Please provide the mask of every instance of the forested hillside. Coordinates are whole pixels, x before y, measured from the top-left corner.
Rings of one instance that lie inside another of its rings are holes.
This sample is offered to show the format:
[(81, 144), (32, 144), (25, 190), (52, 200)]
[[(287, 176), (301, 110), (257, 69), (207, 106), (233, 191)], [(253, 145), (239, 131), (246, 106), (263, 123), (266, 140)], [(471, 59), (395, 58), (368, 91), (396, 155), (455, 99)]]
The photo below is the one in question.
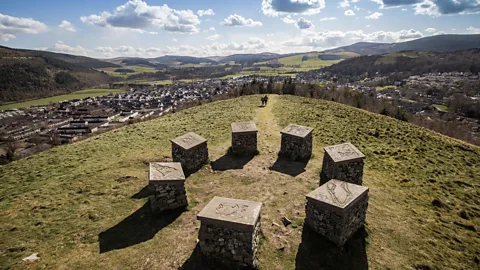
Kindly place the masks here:
[(361, 56), (345, 60), (339, 63), (322, 69), (324, 71), (328, 71), (337, 74), (341, 74), (345, 76), (361, 76), (368, 75), (372, 76), (376, 74), (389, 74), (393, 72), (401, 72), (406, 76), (434, 72), (470, 71), (475, 73), (480, 71), (480, 49), (470, 49), (470, 50), (446, 53), (407, 52), (401, 52), (381, 55)]
[(42, 97), (71, 92), (72, 91), (97, 85), (112, 82), (113, 78), (104, 73), (76, 64), (64, 61), (47, 54), (33, 54), (29, 52), (0, 47), (0, 103), (4, 103), (9, 102)]

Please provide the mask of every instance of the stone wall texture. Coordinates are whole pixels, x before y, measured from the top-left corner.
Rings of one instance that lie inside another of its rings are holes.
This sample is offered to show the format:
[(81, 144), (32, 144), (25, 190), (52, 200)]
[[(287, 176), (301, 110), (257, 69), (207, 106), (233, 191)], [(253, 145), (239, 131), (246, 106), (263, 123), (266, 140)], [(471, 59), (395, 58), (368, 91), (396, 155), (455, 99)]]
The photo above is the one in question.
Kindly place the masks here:
[(299, 137), (286, 134), (282, 134), (281, 141), (281, 149), (279, 155), (286, 157), (292, 160), (307, 160), (311, 158), (312, 152), (312, 134), (310, 134), (304, 138)]
[(335, 163), (327, 153), (324, 154), (321, 176), (321, 183), (327, 182), (332, 179), (335, 179), (359, 185), (362, 185), (363, 173), (364, 164), (364, 160), (349, 161), (339, 163)]
[(252, 155), (256, 154), (257, 150), (257, 134), (256, 132), (252, 132), (250, 133), (232, 133), (232, 152), (238, 155)]
[(323, 207), (308, 200), (306, 207), (306, 214), (305, 223), (309, 226), (316, 232), (337, 245), (341, 246), (359, 229), (363, 226), (365, 222), (368, 203), (368, 195), (364, 195), (349, 208), (343, 214), (335, 211), (330, 208)]
[(187, 150), (186, 150), (174, 143), (172, 143), (172, 157), (174, 162), (180, 162), (184, 171), (188, 173), (192, 173), (200, 169), (203, 165), (207, 163), (208, 159), (208, 148), (206, 142)]
[(182, 183), (174, 184), (157, 185), (149, 184), (150, 198), (150, 203), (152, 212), (157, 213), (162, 211), (175, 209), (187, 206), (188, 204), (184, 183), (183, 181)]
[(256, 254), (260, 236), (260, 219), (259, 219), (255, 226), (254, 231), (241, 231), (209, 224), (202, 223), (199, 232), (199, 243), (201, 251), (204, 255), (223, 261), (236, 264), (245, 267), (256, 267)]

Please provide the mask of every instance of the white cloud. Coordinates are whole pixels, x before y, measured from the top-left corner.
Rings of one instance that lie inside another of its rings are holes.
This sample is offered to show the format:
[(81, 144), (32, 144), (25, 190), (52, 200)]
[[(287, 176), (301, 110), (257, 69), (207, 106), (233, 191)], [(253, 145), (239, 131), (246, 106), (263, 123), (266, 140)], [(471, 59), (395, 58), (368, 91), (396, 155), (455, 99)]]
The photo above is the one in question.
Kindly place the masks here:
[(354, 16), (355, 14), (353, 10), (348, 10), (344, 12), (344, 15), (349, 16)]
[(209, 9), (205, 10), (198, 10), (197, 12), (198, 16), (202, 17), (203, 16), (211, 16), (215, 15), (214, 11), (212, 9)]
[(380, 18), (383, 14), (378, 12), (376, 12), (370, 15), (365, 17), (367, 19), (372, 19), (376, 20)]
[(280, 15), (295, 14), (309, 15), (318, 14), (325, 6), (325, 0), (262, 0), (262, 11), (264, 15), (271, 16), (275, 17)]
[(297, 28), (302, 29), (308, 29), (314, 27), (313, 23), (312, 22), (307, 20), (303, 18), (299, 18), (296, 22), (296, 24)]
[(213, 35), (208, 37), (205, 39), (212, 40), (212, 41), (218, 39), (220, 36), (221, 35), (215, 34)]
[(424, 32), (432, 33), (436, 32), (436, 29), (434, 28), (428, 28), (424, 30), (426, 31)]
[(103, 52), (107, 53), (108, 52), (110, 53), (114, 51), (115, 50), (111, 47), (96, 47), (94, 50), (98, 52)]
[(16, 36), (12, 34), (6, 34), (0, 33), (0, 40), (2, 40), (6, 42), (10, 41), (11, 40), (16, 39)]
[(292, 24), (296, 22), (295, 20), (290, 17), (290, 15), (287, 16), (283, 18), (282, 19), (283, 22), (287, 24)]
[(35, 20), (31, 18), (27, 18), (15, 17), (7, 15), (0, 13), (0, 39), (4, 41), (8, 41), (16, 38), (16, 34), (37, 34), (48, 31), (48, 27), (43, 23)]
[(174, 36), (172, 39), (172, 42), (177, 42), (178, 41)]
[(66, 30), (71, 32), (75, 32), (77, 31), (74, 25), (71, 23), (65, 20), (63, 20), (59, 26), (57, 27), (59, 27)]
[[(480, 1), (476, 0), (369, 0), (379, 4), (381, 9), (386, 8), (398, 7), (407, 6), (412, 6), (415, 11), (415, 14), (420, 14), (427, 15), (435, 17), (443, 15), (464, 14), (480, 14)], [(403, 12), (407, 9), (402, 9)]]
[(471, 26), (467, 28), (467, 32), (468, 31), (473, 34), (480, 34), (480, 28), (475, 28)]
[(339, 2), (339, 6), (337, 7), (344, 8), (344, 9), (350, 6), (350, 4), (348, 0), (344, 0), (341, 2)]
[(235, 26), (240, 27), (245, 26), (249, 27), (262, 26), (262, 23), (259, 21), (255, 21), (252, 19), (247, 19), (239, 15), (235, 14), (233, 15), (231, 15), (224, 19), (224, 20), (221, 24), (225, 25), (226, 26)]
[(213, 27), (211, 27), (207, 29), (202, 32), (205, 32), (215, 31), (215, 28)]
[(326, 21), (337, 20), (337, 18), (335, 17), (325, 17), (327, 18), (322, 18), (318, 21)]
[(199, 32), (197, 26), (201, 23), (197, 16), (190, 10), (177, 10), (169, 8), (167, 5), (157, 6), (150, 6), (145, 2), (141, 0), (129, 0), (126, 4), (119, 6), (111, 13), (105, 11), (97, 15), (82, 16), (81, 19), (83, 23), (94, 25), (101, 27), (105, 27), (109, 26), (119, 28), (141, 29), (145, 29), (153, 27), (159, 28), (163, 27), (166, 31), (176, 32), (191, 33)]
[(401, 11), (407, 11), (407, 9), (406, 8), (402, 8)]
[(56, 52), (66, 53), (80, 55), (87, 55), (87, 50), (81, 46), (77, 45), (78, 46), (71, 46), (66, 44), (62, 41), (57, 41), (53, 47), (54, 48), (49, 48), (48, 50)]
[(320, 32), (306, 31), (302, 33), (302, 37), (300, 38), (289, 41), (283, 43), (285, 46), (300, 47), (304, 50), (321, 49), (334, 48), (332, 47), (343, 46), (362, 41), (369, 42), (386, 42), (388, 43), (405, 41), (417, 38), (423, 37), (423, 34), (413, 29), (408, 30), (402, 30), (397, 32), (381, 31), (366, 33), (361, 30), (349, 31), (345, 32), (339, 31), (328, 31)]

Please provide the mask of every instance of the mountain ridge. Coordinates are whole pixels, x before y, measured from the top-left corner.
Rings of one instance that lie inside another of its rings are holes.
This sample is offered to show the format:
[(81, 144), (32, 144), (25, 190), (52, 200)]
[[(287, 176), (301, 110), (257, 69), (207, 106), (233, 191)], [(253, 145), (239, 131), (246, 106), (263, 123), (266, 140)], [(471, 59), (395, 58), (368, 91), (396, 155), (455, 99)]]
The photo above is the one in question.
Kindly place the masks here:
[[(140, 58), (150, 61), (158, 61), (163, 64), (161, 59), (170, 59), (181, 60), (184, 58), (190, 60), (181, 63), (189, 64), (196, 63), (211, 63), (222, 64), (234, 61), (241, 63), (248, 62), (262, 62), (295, 55), (305, 55), (311, 53), (331, 53), (350, 52), (362, 55), (382, 54), (410, 50), (432, 52), (450, 52), (470, 49), (473, 48), (480, 48), (480, 34), (462, 35), (463, 34), (451, 35), (440, 35), (425, 37), (409, 41), (394, 43), (360, 42), (327, 50), (280, 54), (267, 52), (257, 53), (234, 54), (225, 56), (211, 56), (199, 57), (176, 55), (169, 55), (153, 58)], [(103, 61), (112, 62), (119, 57), (110, 59), (103, 59)], [(138, 60), (139, 57), (130, 57)], [(192, 59), (197, 58), (197, 60)]]

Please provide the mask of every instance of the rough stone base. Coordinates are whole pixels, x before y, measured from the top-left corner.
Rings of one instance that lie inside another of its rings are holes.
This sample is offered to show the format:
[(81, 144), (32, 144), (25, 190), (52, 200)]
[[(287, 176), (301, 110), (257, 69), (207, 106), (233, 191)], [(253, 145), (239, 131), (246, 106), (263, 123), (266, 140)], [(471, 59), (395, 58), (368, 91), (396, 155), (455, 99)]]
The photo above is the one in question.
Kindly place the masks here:
[(234, 154), (241, 155), (253, 155), (257, 153), (257, 133), (244, 134), (232, 133), (232, 151)]
[(312, 133), (304, 138), (300, 138), (295, 136), (293, 136), (286, 134), (282, 134), (281, 141), (281, 149), (279, 153), (280, 156), (286, 157), (292, 160), (307, 160), (311, 158), (312, 152)]
[(171, 210), (187, 206), (188, 204), (184, 183), (173, 185), (174, 184), (160, 185), (149, 185), (150, 194), (150, 203), (152, 212), (157, 213), (167, 210)]
[[(364, 161), (360, 160), (348, 162), (344, 162), (336, 164), (330, 157), (328, 154), (325, 154), (323, 160), (321, 178), (321, 182), (325, 182), (332, 179), (335, 179), (359, 185), (362, 185), (363, 175)], [(326, 181), (322, 180), (326, 178)]]
[(236, 264), (245, 267), (256, 267), (256, 253), (260, 235), (260, 221), (259, 219), (253, 232), (247, 232), (205, 224), (201, 224), (199, 235), (199, 243), (201, 251), (205, 256), (214, 258), (219, 260)]
[(172, 157), (174, 162), (180, 162), (184, 171), (187, 173), (192, 173), (200, 169), (205, 164), (208, 162), (208, 151), (207, 144), (206, 142), (190, 149), (186, 150), (180, 147), (174, 143), (172, 143)]
[(337, 245), (341, 246), (359, 229), (364, 225), (366, 217), (366, 213), (368, 205), (368, 196), (364, 196), (351, 207), (343, 216), (327, 208), (321, 208), (317, 205), (309, 201), (307, 202), (305, 223), (316, 232)]

